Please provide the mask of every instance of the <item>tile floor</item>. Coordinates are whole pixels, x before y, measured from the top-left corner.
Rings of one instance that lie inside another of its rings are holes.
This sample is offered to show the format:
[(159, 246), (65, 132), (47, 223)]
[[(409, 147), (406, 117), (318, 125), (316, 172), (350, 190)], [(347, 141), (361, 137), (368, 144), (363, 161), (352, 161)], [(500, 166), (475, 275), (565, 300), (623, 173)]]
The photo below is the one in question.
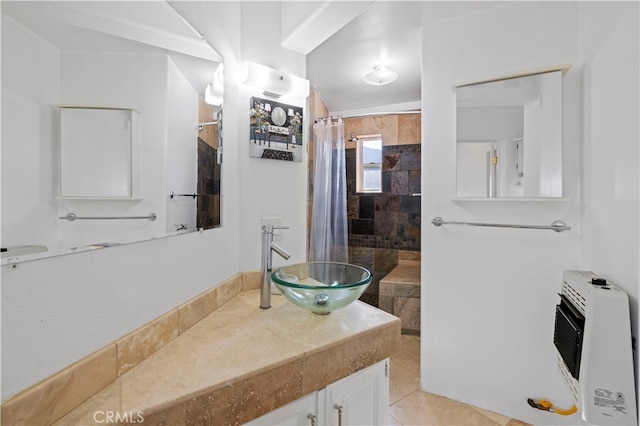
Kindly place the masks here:
[(419, 374), (420, 368), (419, 357), (420, 338), (416, 336), (402, 335), (401, 352), (391, 358), (390, 373), (390, 397), (389, 426), (404, 425), (409, 426), (444, 425), (467, 426), (475, 425), (490, 426), (527, 426), (526, 423), (495, 413), (484, 410), (443, 397), (419, 390)]

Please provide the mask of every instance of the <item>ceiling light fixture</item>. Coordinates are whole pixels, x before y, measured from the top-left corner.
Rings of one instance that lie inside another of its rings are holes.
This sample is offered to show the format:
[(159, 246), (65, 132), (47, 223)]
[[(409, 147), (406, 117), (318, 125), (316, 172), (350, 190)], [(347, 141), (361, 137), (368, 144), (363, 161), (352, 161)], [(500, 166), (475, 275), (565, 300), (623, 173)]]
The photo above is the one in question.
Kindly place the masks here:
[(276, 98), (283, 96), (303, 99), (309, 96), (310, 88), (310, 84), (309, 80), (279, 71), (275, 69), (249, 61), (245, 61), (245, 84), (256, 88), (262, 90), (264, 95)]
[(207, 86), (205, 90), (205, 101), (206, 103), (217, 107), (221, 107), (223, 102), (224, 88), (224, 73), (223, 69), (224, 67), (223, 63), (220, 63), (216, 70), (216, 71), (212, 80)]
[(389, 69), (383, 65), (374, 66), (373, 71), (367, 73), (364, 77), (364, 81), (369, 84), (374, 85), (385, 85), (391, 83), (397, 79), (398, 75), (397, 73)]

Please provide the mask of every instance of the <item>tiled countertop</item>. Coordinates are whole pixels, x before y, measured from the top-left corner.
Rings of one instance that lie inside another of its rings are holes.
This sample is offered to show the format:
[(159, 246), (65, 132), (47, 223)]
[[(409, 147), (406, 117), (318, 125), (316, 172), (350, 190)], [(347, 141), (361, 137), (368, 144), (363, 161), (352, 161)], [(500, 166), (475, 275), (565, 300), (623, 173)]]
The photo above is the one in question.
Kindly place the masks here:
[(293, 305), (281, 296), (272, 296), (272, 309), (259, 309), (259, 290), (250, 290), (241, 293), (219, 308), (55, 423), (59, 425), (83, 425), (104, 423), (106, 413), (113, 412), (133, 423), (143, 418), (145, 424), (240, 424), (251, 420), (399, 352), (400, 346), (400, 319), (359, 301), (325, 316), (314, 315)]

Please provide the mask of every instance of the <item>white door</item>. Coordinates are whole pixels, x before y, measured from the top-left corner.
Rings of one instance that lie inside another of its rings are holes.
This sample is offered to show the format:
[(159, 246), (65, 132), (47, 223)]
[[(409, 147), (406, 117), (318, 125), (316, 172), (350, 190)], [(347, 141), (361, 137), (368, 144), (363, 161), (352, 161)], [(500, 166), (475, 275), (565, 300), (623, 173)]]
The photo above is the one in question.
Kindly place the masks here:
[(247, 423), (247, 425), (271, 425), (312, 426), (318, 425), (317, 420), (317, 392), (315, 392), (277, 409)]
[(324, 406), (324, 419), (327, 425), (346, 426), (365, 425), (369, 426), (386, 424), (388, 419), (389, 390), (388, 359), (328, 386), (326, 390), (326, 402)]

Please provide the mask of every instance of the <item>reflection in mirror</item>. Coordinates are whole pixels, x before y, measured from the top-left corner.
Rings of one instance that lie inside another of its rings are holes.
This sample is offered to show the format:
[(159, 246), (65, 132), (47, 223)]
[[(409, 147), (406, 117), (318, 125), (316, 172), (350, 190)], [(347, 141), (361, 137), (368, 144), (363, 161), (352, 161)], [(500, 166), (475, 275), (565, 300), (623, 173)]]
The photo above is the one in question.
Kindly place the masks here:
[[(104, 247), (220, 226), (220, 210), (222, 119), (222, 57), (166, 2), (22, 2), (2, 1), (2, 223), (1, 231), (2, 263), (19, 261)], [(111, 187), (111, 182), (117, 182), (118, 188)]]
[(457, 138), (456, 150), (457, 198), (511, 198), (562, 197), (561, 137), (562, 70), (457, 87)]
[(199, 133), (197, 151), (198, 149), (197, 198), (196, 225), (197, 229), (209, 229), (221, 225), (221, 216), (220, 212), (221, 192), (220, 186), (221, 182), (222, 128), (222, 111), (213, 114), (209, 105), (200, 100), (200, 111), (199, 115), (201, 122)]

